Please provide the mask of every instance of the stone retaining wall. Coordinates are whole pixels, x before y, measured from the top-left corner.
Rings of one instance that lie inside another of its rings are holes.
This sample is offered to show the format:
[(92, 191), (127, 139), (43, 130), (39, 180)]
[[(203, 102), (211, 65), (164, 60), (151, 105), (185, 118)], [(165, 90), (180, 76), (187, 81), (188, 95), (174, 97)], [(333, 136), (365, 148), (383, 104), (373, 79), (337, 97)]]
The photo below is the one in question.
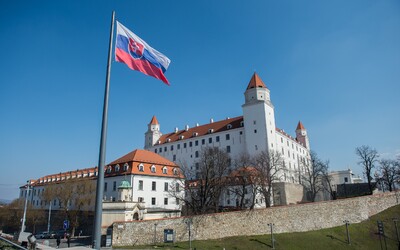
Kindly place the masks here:
[(163, 237), (164, 229), (173, 229), (175, 233), (175, 241), (189, 241), (187, 222), (192, 219), (192, 240), (201, 240), (214, 239), (242, 235), (255, 235), (268, 234), (269, 230), (268, 223), (274, 223), (274, 232), (278, 233), (289, 232), (298, 232), (322, 229), (343, 225), (343, 220), (348, 220), (352, 223), (357, 223), (367, 219), (371, 216), (400, 203), (400, 192), (387, 193), (339, 200), (284, 206), (248, 211), (231, 212), (179, 218), (132, 222), (117, 222), (113, 224), (113, 246), (120, 246), (153, 244), (155, 239), (158, 242), (163, 242)]

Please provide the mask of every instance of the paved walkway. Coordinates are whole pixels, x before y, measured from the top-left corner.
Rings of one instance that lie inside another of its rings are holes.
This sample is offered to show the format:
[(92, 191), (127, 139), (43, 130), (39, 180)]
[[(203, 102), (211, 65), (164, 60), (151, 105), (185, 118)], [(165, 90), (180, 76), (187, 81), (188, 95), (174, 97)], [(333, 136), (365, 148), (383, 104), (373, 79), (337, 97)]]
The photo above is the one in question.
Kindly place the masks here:
[[(37, 243), (37, 249), (44, 250), (52, 250), (57, 249), (43, 244)], [(83, 246), (74, 246), (76, 247), (64, 248), (63, 249), (80, 250), (86, 250), (91, 249), (91, 248)]]

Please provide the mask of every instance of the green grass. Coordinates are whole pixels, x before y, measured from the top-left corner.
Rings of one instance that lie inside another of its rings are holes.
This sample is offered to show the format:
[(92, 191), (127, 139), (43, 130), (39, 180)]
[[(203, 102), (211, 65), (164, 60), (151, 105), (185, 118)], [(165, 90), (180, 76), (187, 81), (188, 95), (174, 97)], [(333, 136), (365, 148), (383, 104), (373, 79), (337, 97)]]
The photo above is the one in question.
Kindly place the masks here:
[[(400, 218), (400, 204), (380, 213), (361, 223), (349, 225), (349, 229), (351, 241), (351, 245), (347, 244), (346, 230), (344, 225), (338, 227), (307, 232), (297, 233), (289, 233), (275, 234), (275, 249), (320, 249), (324, 250), (331, 249), (381, 249), (377, 226), (377, 220), (383, 221), (386, 238), (387, 249), (398, 249), (396, 230), (392, 218)], [(223, 238), (218, 240), (196, 241), (192, 241), (192, 249), (202, 250), (223, 249), (227, 250), (263, 249), (271, 249), (271, 235), (258, 235), (256, 236), (247, 236)], [(189, 249), (189, 242), (181, 242), (172, 244), (159, 244), (156, 246), (128, 246), (123, 248), (134, 249)], [(382, 238), (383, 249), (386, 249), (384, 243), (384, 239)], [(400, 221), (398, 226), (400, 231)]]

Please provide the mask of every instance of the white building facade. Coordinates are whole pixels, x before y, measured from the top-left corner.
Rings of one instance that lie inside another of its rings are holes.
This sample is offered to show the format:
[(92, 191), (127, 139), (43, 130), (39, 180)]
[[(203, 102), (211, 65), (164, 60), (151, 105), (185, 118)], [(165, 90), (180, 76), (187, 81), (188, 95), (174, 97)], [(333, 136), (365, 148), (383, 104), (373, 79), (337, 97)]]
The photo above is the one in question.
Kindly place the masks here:
[[(140, 219), (149, 219), (180, 216), (182, 207), (181, 201), (175, 199), (176, 195), (170, 195), (174, 192), (181, 193), (180, 197), (184, 195), (184, 191), (182, 185), (184, 177), (181, 172), (179, 166), (165, 158), (152, 152), (144, 150), (135, 150), (108, 164), (105, 169), (103, 207), (115, 209), (117, 207), (131, 209), (139, 207), (141, 211), (140, 217), (133, 213), (127, 220)], [(60, 196), (70, 195), (66, 209), (73, 210), (78, 208), (76, 202), (78, 197), (86, 196), (84, 204), (78, 209), (88, 211), (94, 211), (96, 193), (95, 188), (97, 181), (97, 168), (88, 168), (79, 170), (50, 175), (29, 182), (29, 190), (27, 185), (20, 187), (20, 199), (27, 199), (34, 209), (49, 209), (50, 205), (52, 210), (61, 210), (65, 209), (65, 204), (61, 200)], [(50, 201), (46, 200), (46, 189), (51, 188), (59, 189), (67, 188), (72, 190), (73, 194), (58, 194), (54, 193)], [(82, 183), (86, 183), (83, 191)], [(116, 203), (127, 203), (118, 205)]]
[[(280, 176), (282, 182), (300, 183), (300, 176), (303, 172), (300, 162), (303, 160), (308, 160), (310, 156), (310, 145), (306, 129), (300, 121), (295, 131), (297, 137), (292, 137), (282, 129), (276, 127), (274, 108), (270, 98), (270, 91), (258, 75), (254, 73), (245, 91), (245, 101), (242, 106), (243, 114), (244, 115), (219, 121), (210, 120), (210, 123), (202, 125), (197, 124), (193, 127), (186, 126), (182, 131), (177, 128), (172, 132), (165, 134), (161, 133), (160, 124), (154, 115), (148, 126), (148, 130), (145, 134), (145, 149), (152, 151), (170, 160), (179, 164), (184, 164), (195, 170), (198, 168), (197, 162), (200, 156), (200, 151), (205, 147), (216, 147), (229, 153), (232, 159), (234, 159), (243, 153), (247, 153), (252, 156), (262, 151), (275, 150), (282, 154), (284, 162), (284, 169)], [(196, 178), (196, 176), (192, 176), (188, 178)]]

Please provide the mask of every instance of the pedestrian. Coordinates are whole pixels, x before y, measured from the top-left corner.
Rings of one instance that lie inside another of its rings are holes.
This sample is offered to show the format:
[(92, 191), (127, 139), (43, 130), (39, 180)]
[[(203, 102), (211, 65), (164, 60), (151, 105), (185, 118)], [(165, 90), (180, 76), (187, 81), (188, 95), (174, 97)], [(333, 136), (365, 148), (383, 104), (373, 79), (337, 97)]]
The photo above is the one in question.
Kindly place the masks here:
[(68, 249), (70, 246), (70, 236), (71, 235), (67, 234), (67, 239)]
[(56, 240), (57, 246), (57, 250), (59, 248), (61, 240), (60, 241), (60, 237), (58, 234)]

